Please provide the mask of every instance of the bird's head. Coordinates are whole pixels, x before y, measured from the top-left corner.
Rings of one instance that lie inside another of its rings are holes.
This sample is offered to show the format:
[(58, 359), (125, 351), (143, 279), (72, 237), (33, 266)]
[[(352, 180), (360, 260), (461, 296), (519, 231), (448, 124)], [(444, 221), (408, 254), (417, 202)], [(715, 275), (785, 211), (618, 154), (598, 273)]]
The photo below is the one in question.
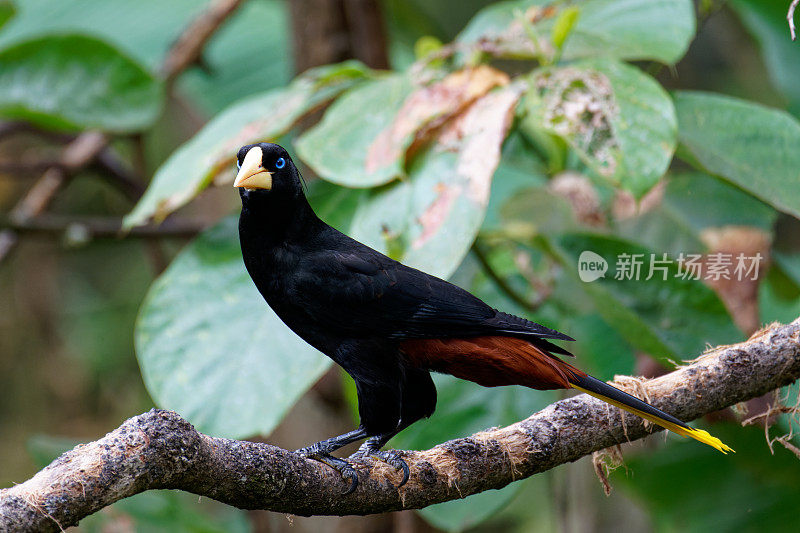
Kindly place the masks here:
[(270, 197), (295, 198), (302, 193), (302, 187), (298, 171), (286, 150), (277, 144), (267, 143), (259, 143), (244, 146), (239, 149), (237, 156), (238, 173), (232, 186), (239, 188), (243, 201)]

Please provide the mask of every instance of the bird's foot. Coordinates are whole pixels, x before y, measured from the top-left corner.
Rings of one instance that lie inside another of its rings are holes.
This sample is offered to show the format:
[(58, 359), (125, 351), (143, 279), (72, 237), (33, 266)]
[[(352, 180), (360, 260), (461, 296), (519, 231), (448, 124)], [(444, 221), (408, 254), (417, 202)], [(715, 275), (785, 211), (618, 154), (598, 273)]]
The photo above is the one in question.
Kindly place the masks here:
[(350, 463), (343, 459), (335, 457), (325, 452), (319, 450), (318, 443), (314, 445), (296, 450), (296, 453), (306, 458), (318, 461), (330, 467), (339, 472), (343, 479), (350, 482), (349, 486), (343, 493), (343, 496), (354, 492), (358, 484), (358, 474)]
[(296, 450), (295, 453), (307, 458), (319, 461), (331, 467), (341, 474), (344, 479), (350, 481), (350, 486), (343, 494), (350, 494), (355, 490), (358, 484), (358, 476), (352, 465), (345, 460), (332, 456), (331, 453), (354, 441), (362, 439), (367, 436), (365, 428), (360, 427), (350, 432), (318, 442), (306, 447)]
[(397, 450), (379, 450), (369, 446), (369, 443), (365, 443), (362, 447), (349, 458), (357, 460), (366, 457), (370, 457), (377, 461), (380, 461), (393, 467), (397, 471), (403, 470), (403, 477), (401, 481), (398, 485), (399, 488), (406, 484), (409, 479), (410, 474), (410, 470), (406, 461), (401, 456)]

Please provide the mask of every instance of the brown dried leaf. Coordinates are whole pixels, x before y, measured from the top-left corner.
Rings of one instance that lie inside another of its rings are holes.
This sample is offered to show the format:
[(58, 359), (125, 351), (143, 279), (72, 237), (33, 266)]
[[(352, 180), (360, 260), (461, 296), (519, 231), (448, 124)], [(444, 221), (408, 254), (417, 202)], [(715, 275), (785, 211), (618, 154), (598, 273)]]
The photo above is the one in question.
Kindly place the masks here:
[(594, 227), (604, 227), (606, 223), (606, 217), (602, 208), (599, 195), (589, 178), (582, 174), (574, 171), (564, 171), (555, 176), (548, 184), (548, 188), (554, 195), (562, 197), (568, 201), (576, 217), (581, 223)]
[(719, 295), (738, 327), (747, 333), (751, 333), (757, 330), (760, 324), (758, 308), (758, 286), (767, 269), (766, 264), (769, 260), (769, 253), (771, 242), (770, 235), (760, 229), (747, 226), (727, 226), (719, 228), (709, 228), (701, 232), (700, 238), (710, 251), (704, 259), (704, 273), (715, 254), (723, 254), (732, 256), (731, 272), (735, 265), (739, 254), (749, 257), (755, 257), (758, 253), (762, 259), (759, 263), (758, 276), (744, 276), (740, 279), (733, 275), (716, 279), (704, 275), (704, 281)]
[(436, 150), (458, 152), (456, 179), (448, 183), (441, 181), (437, 187), (437, 196), (425, 211), (419, 216), (419, 221), (422, 226), (422, 232), (411, 244), (411, 248), (420, 248), (436, 233), (450, 214), (457, 198), (463, 195), (483, 211), (488, 203), (492, 177), (499, 162), (502, 144), (511, 123), (515, 106), (521, 94), (518, 88), (510, 89), (491, 93), (478, 100), (465, 112), (443, 128), (437, 138), (438, 146)]
[(425, 140), (448, 120), (493, 88), (507, 84), (510, 78), (504, 73), (485, 64), (477, 67), (465, 69), (451, 74), (440, 81), (418, 89), (407, 98), (393, 123), (380, 133), (369, 148), (366, 163), (367, 173), (390, 165), (398, 159), (405, 159), (405, 153)]
[(442, 277), (451, 275), (469, 249), (483, 221), (490, 191), (492, 177), (499, 162), (503, 142), (512, 122), (516, 105), (522, 93), (522, 85), (511, 84), (485, 94), (437, 130), (436, 136), (415, 159), (408, 179), (395, 181), (391, 186), (373, 192), (357, 211), (351, 230), (356, 238), (415, 267)]

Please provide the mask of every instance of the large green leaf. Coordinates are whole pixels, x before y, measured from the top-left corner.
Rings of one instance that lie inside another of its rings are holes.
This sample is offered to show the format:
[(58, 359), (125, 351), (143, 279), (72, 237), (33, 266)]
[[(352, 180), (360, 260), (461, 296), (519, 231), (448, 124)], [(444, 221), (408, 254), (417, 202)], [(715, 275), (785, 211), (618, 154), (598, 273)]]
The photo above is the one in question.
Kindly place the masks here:
[(501, 211), (502, 219), (505, 223), (504, 230), (515, 237), (529, 238), (538, 235), (554, 235), (578, 229), (578, 224), (575, 219), (575, 215), (568, 201), (562, 197), (555, 195), (544, 187), (530, 187), (524, 190), (517, 191), (515, 195), (506, 202)]
[(576, 355), (575, 365), (601, 380), (612, 380), (617, 375), (634, 375), (636, 359), (635, 354), (629, 343), (621, 336), (619, 332), (610, 326), (597, 314), (585, 314), (566, 320), (564, 329), (570, 332), (576, 339), (576, 343), (565, 346)]
[[(653, 259), (662, 260), (662, 253), (655, 254), (646, 248), (614, 238), (589, 234), (572, 234), (551, 240), (554, 250), (560, 257), (568, 272), (577, 275), (579, 259), (584, 251), (593, 252), (606, 261), (608, 269), (604, 277), (582, 283), (583, 288), (593, 299), (598, 313), (632, 345), (652, 355), (674, 359), (688, 358), (703, 352), (706, 345), (728, 344), (742, 337), (740, 331), (736, 328), (722, 303), (712, 290), (699, 281), (680, 277), (674, 256), (669, 263), (655, 263)], [(640, 254), (641, 268), (639, 275), (623, 266), (626, 262), (633, 266), (634, 254)], [(667, 269), (654, 269), (650, 280), (650, 265)]]
[(183, 28), (187, 24), (205, 8), (204, 3), (193, 0), (173, 0), (168, 3), (157, 0), (139, 0), (135, 2), (124, 0), (60, 0), (56, 2), (49, 0), (16, 0), (17, 13), (0, 34), (0, 47), (4, 48), (46, 34), (78, 33), (95, 36), (114, 45), (153, 71), (157, 69), (170, 46)]
[(10, 47), (0, 52), (0, 116), (28, 120), (49, 128), (96, 128), (116, 132), (136, 131), (149, 126), (158, 116), (162, 105), (163, 91), (160, 83), (134, 61), (101, 40), (79, 35), (60, 35), (39, 38)]
[(705, 532), (776, 531), (793, 531), (797, 513), (797, 502), (800, 497), (797, 480), (800, 475), (800, 463), (792, 453), (776, 444), (773, 456), (765, 442), (763, 428), (752, 427), (743, 428), (736, 424), (717, 424), (713, 433), (736, 449), (736, 454), (723, 455), (706, 446), (699, 446), (690, 441), (673, 440), (656, 454), (639, 454), (626, 458), (625, 473), (612, 475), (612, 483), (619, 483), (646, 506), (659, 531)]
[(639, 216), (619, 223), (616, 229), (618, 235), (654, 249), (674, 254), (704, 252), (706, 247), (701, 240), (701, 233), (707, 229), (733, 225), (754, 227), (770, 233), (778, 213), (768, 205), (721, 179), (699, 172), (687, 172), (669, 176), (661, 202), (657, 207)]
[(800, 190), (797, 185), (800, 174), (800, 123), (787, 113), (735, 98), (707, 93), (680, 91), (675, 94), (675, 103), (679, 126), (680, 156), (704, 170), (722, 177), (778, 209), (798, 217), (800, 213)]
[(800, 51), (796, 43), (789, 38), (789, 30), (786, 18), (788, 7), (786, 0), (733, 0), (730, 4), (734, 11), (738, 13), (747, 29), (751, 32), (759, 43), (767, 70), (773, 83), (794, 105), (796, 111), (800, 105)]
[(295, 144), (299, 157), (320, 176), (334, 183), (354, 187), (371, 187), (384, 184), (398, 177), (403, 173), (402, 160), (396, 159), (393, 164), (374, 167), (366, 165), (370, 146), (381, 133), (391, 125), (407, 96), (411, 94), (413, 87), (409, 78), (402, 74), (392, 74), (381, 79), (375, 80), (349, 91), (335, 102), (328, 110), (320, 123), (300, 137)]
[(634, 67), (614, 60), (597, 59), (584, 61), (564, 67), (541, 69), (534, 72), (530, 80), (533, 90), (528, 93), (526, 104), (529, 115), (522, 126), (535, 131), (540, 129), (564, 139), (596, 173), (613, 183), (639, 196), (651, 189), (667, 169), (675, 148), (677, 131), (675, 111), (668, 95), (654, 79)]
[[(187, 0), (57, 0), (17, 0), (18, 13), (0, 33), (0, 48), (43, 34), (74, 32), (96, 36), (119, 48), (155, 73), (159, 68), (167, 52), (184, 29), (209, 5), (209, 1)], [(289, 28), (286, 3), (279, 0), (260, 0), (256, 2), (245, 2), (214, 35), (204, 49), (203, 61), (207, 71), (191, 68), (177, 82), (180, 91), (214, 112), (247, 95), (282, 86), (290, 81), (292, 68), (288, 43)]]
[(252, 142), (273, 141), (288, 131), (301, 117), (346, 89), (363, 80), (369, 71), (358, 62), (346, 62), (340, 64), (312, 69), (300, 76), (286, 88), (272, 90), (246, 98), (223, 111), (181, 147), (159, 168), (145, 194), (130, 214), (125, 217), (125, 225), (129, 227), (144, 223), (150, 218), (162, 219), (171, 212), (187, 203), (209, 185), (213, 178), (227, 169), (231, 181), (234, 173), (233, 163), (239, 147)]
[(178, 411), (200, 430), (214, 435), (237, 438), (270, 433), (288, 410), (330, 365), (330, 361), (290, 331), (263, 301), (244, 268), (238, 242), (236, 217), (229, 217), (217, 226), (205, 232), (182, 252), (151, 288), (142, 307), (136, 330), (136, 348), (145, 384), (158, 406)]
[[(781, 268), (785, 270), (788, 262), (794, 263), (789, 267), (796, 270), (800, 265), (800, 259), (796, 256), (789, 256), (782, 254), (776, 254), (774, 259), (777, 264), (771, 268), (766, 280), (759, 285), (758, 298), (758, 306), (760, 322), (766, 324), (776, 321), (783, 323), (789, 323), (800, 317), (800, 300), (797, 296), (797, 285), (791, 288), (795, 293), (791, 296), (787, 295), (788, 290), (781, 284), (782, 280), (776, 279), (774, 273), (776, 269)], [(791, 279), (796, 282), (796, 271)]]
[(577, 24), (566, 42), (563, 58), (610, 56), (629, 60), (654, 60), (673, 65), (684, 55), (695, 33), (695, 23), (694, 6), (692, 0), (595, 0), (579, 4), (580, 14)]
[(441, 277), (447, 277), (454, 271), (469, 249), (481, 225), (486, 209), (493, 174), (500, 158), (501, 145), (508, 129), (520, 91), (519, 87), (510, 86), (491, 92), (479, 100), (460, 116), (446, 125), (427, 149), (415, 159), (409, 170), (410, 178), (373, 191), (363, 200), (356, 213), (352, 229), (355, 238), (409, 265)]
[[(460, 43), (468, 45), (489, 41), (496, 45), (491, 49), (502, 55), (524, 58), (535, 58), (539, 52), (530, 40), (533, 33), (543, 38), (551, 33), (559, 10), (574, 6), (579, 9), (578, 19), (563, 48), (563, 59), (574, 59), (590, 57), (612, 57), (631, 60), (655, 60), (670, 64), (674, 63), (683, 56), (694, 34), (695, 24), (693, 3), (689, 0), (593, 0), (569, 3), (552, 3), (553, 13), (545, 16), (532, 25), (533, 32), (528, 30), (516, 14), (525, 12), (532, 6), (551, 4), (544, 0), (520, 0), (492, 4), (477, 14), (457, 38)], [(529, 11), (529, 16), (537, 12)]]
[(8, 0), (0, 0), (0, 28), (1, 28), (16, 14), (16, 9), (14, 4)]
[(547, 180), (547, 173), (541, 160), (523, 138), (517, 130), (511, 132), (504, 144), (501, 159), (493, 177), (489, 202), (482, 230), (503, 230), (503, 221), (501, 211), (508, 200), (513, 199), (518, 193), (535, 186), (543, 186)]

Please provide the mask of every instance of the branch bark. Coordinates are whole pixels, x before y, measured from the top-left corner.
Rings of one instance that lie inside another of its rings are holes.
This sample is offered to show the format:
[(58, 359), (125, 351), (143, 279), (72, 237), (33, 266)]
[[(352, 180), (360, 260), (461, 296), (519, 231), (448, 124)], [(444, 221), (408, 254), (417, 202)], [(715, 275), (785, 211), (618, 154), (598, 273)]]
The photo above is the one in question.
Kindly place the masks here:
[[(649, 431), (635, 415), (624, 414), (585, 394), (557, 402), (521, 422), (502, 428), (494, 428), (423, 451), (402, 452), (412, 471), (408, 484), (398, 490), (399, 473), (384, 465), (368, 459), (356, 465), (361, 483), (353, 494), (341, 496), (346, 484), (332, 469), (271, 445), (216, 438), (199, 433), (176, 413), (156, 409), (132, 418), (100, 440), (74, 448), (24, 483), (0, 491), (0, 531), (58, 531), (118, 500), (146, 490), (160, 488), (178, 489), (209, 497), (245, 509), (263, 509), (301, 515), (359, 515), (422, 507), (496, 488), (580, 458), (595, 451), (649, 435)], [(669, 374), (641, 383), (654, 405), (684, 420), (691, 420), (786, 385), (800, 378), (800, 318), (788, 325), (773, 324), (741, 344), (719, 347)]]
[[(15, 205), (9, 216), (14, 220), (21, 223), (26, 222), (41, 214), (48, 206), (56, 194), (72, 174), (91, 162), (108, 143), (108, 139), (104, 134), (97, 131), (90, 130), (82, 133), (66, 146), (56, 166), (49, 167), (21, 200)], [(18, 242), (18, 235), (10, 229), (5, 229), (0, 232), (0, 263), (5, 258)]]
[(159, 224), (145, 225), (123, 230), (121, 217), (91, 216), (68, 216), (52, 214), (43, 214), (27, 220), (18, 220), (0, 215), (0, 229), (8, 229), (21, 234), (23, 233), (47, 235), (59, 238), (72, 235), (79, 241), (86, 241), (98, 238), (109, 238), (113, 239), (126, 238), (161, 239), (167, 237), (189, 238), (195, 236), (211, 224), (199, 219), (172, 217)]
[(191, 65), (199, 61), (206, 43), (235, 10), (241, 5), (243, 0), (215, 0), (182, 32), (169, 51), (162, 65), (162, 75), (168, 86), (172, 84), (178, 75)]

